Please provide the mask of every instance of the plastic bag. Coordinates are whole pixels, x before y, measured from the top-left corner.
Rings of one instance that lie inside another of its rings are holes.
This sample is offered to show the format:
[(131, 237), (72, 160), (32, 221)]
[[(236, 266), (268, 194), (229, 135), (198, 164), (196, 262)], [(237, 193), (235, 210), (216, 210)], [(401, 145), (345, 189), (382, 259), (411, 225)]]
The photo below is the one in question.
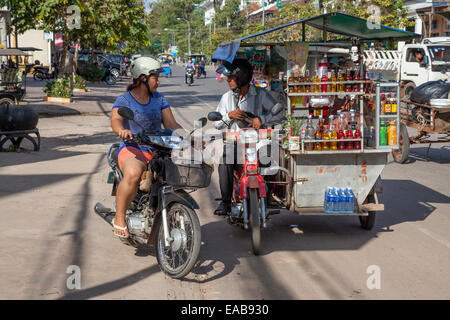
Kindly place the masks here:
[(431, 99), (446, 99), (450, 92), (450, 83), (440, 80), (438, 81), (430, 81), (423, 84), (419, 86), (413, 90), (410, 97), (411, 101), (422, 104), (429, 104)]

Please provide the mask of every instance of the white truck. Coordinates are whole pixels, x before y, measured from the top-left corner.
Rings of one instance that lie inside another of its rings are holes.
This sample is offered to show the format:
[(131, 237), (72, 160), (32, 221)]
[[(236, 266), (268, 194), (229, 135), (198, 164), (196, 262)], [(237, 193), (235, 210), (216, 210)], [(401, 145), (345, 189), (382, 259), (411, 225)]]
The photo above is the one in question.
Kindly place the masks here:
[(382, 80), (401, 82), (401, 93), (402, 97), (410, 94), (414, 88), (428, 81), (443, 80), (450, 79), (450, 37), (440, 37), (438, 38), (425, 38), (420, 44), (409, 44), (399, 43), (399, 51), (381, 50), (366, 50), (364, 60), (370, 78), (377, 80), (382, 76)]

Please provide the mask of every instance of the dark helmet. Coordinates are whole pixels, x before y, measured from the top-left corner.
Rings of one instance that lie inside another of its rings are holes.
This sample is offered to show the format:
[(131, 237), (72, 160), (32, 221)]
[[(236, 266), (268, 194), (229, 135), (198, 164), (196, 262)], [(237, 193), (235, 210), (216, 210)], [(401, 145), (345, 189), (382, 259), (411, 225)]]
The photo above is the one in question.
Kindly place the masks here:
[(249, 84), (252, 80), (253, 76), (253, 69), (251, 64), (245, 59), (235, 59), (232, 64), (225, 60), (219, 67), (216, 72), (223, 75), (228, 76), (236, 76), (236, 82), (239, 89)]

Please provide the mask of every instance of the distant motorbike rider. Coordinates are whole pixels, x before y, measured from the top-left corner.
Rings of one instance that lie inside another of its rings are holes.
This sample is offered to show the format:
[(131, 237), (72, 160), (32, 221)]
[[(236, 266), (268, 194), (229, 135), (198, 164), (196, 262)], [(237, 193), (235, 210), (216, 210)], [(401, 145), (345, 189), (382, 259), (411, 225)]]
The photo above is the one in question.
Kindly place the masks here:
[[(185, 67), (185, 71), (186, 71), (189, 69), (195, 70), (195, 66), (193, 62), (192, 63), (192, 59), (189, 59), (189, 60)], [(188, 79), (187, 73), (187, 71), (185, 74), (185, 83), (187, 83), (187, 77)]]
[[(216, 129), (221, 130), (227, 127), (225, 123), (230, 124), (233, 122), (231, 126), (231, 131), (239, 131), (238, 121), (243, 121), (248, 118), (248, 124), (244, 127), (252, 127), (258, 129), (264, 124), (279, 121), (283, 116), (282, 112), (276, 116), (271, 116), (270, 111), (277, 103), (270, 93), (262, 88), (258, 88), (250, 84), (253, 78), (253, 69), (251, 64), (245, 59), (235, 59), (232, 64), (226, 61), (221, 64), (216, 72), (225, 76), (227, 80), (230, 90), (223, 95), (216, 111), (222, 114), (222, 121), (216, 121), (214, 125)], [(237, 161), (241, 155), (234, 146), (224, 145), (223, 161), (218, 167), (221, 195), (222, 201), (214, 212), (217, 215), (225, 215), (231, 210), (231, 204), (233, 188), (233, 172), (238, 164), (243, 163)], [(249, 119), (245, 112), (249, 112), (256, 116), (253, 119)], [(228, 155), (234, 157), (233, 161), (225, 160)], [(233, 150), (228, 149), (232, 147)]]

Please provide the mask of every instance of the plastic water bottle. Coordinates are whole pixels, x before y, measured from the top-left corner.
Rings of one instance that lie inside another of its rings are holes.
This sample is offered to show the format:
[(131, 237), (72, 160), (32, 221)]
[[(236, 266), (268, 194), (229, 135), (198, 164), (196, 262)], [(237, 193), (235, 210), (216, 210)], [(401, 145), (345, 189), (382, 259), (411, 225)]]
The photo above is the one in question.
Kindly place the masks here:
[(337, 212), (338, 200), (339, 196), (336, 188), (332, 188), (331, 192), (331, 196), (330, 212), (333, 213)]
[(354, 204), (355, 198), (354, 194), (352, 190), (352, 188), (347, 188), (348, 198), (348, 209), (350, 213), (353, 213), (354, 211)]
[(338, 201), (338, 205), (337, 212), (342, 213), (344, 213), (346, 210), (346, 198), (345, 189), (339, 188), (338, 192), (339, 194)]
[(324, 200), (324, 210), (327, 214), (330, 210), (330, 204), (329, 206), (331, 187), (327, 187), (326, 191), (325, 189)]

